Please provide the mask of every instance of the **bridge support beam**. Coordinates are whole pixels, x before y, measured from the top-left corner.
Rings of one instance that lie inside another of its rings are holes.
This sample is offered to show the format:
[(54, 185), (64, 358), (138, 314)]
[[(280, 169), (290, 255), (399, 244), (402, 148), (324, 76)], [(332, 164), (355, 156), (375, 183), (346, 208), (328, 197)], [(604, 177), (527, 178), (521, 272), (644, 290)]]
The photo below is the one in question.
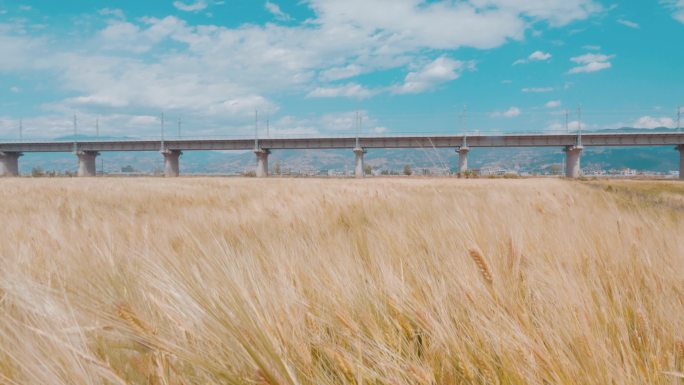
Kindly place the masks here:
[(100, 152), (94, 151), (77, 151), (75, 154), (77, 155), (79, 162), (77, 177), (92, 177), (96, 176), (96, 159)]
[(353, 149), (353, 151), (355, 155), (355, 177), (358, 178), (364, 178), (364, 174), (365, 170), (364, 169), (364, 155), (366, 152), (363, 148), (357, 147)]
[(256, 177), (263, 178), (268, 176), (268, 157), (271, 150), (258, 148), (253, 151), (256, 155), (257, 164), (256, 167)]
[(180, 156), (182, 155), (182, 151), (178, 150), (165, 150), (160, 152), (164, 158), (164, 177), (177, 177), (180, 175), (179, 160)]
[(0, 152), (0, 176), (4, 176), (8, 177), (19, 176), (18, 158), (23, 155), (21, 152)]
[(581, 176), (580, 160), (583, 147), (581, 146), (567, 146), (564, 150), (566, 154), (566, 163), (565, 176), (568, 178), (577, 178)]
[(681, 144), (676, 147), (676, 150), (680, 151), (679, 152), (680, 156), (679, 171), (679, 178), (680, 180), (684, 180), (684, 144)]
[(458, 147), (457, 151), (459, 155), (459, 164), (458, 173), (459, 177), (465, 175), (465, 174), (468, 170), (468, 154), (470, 150), (468, 146), (463, 146), (459, 148)]

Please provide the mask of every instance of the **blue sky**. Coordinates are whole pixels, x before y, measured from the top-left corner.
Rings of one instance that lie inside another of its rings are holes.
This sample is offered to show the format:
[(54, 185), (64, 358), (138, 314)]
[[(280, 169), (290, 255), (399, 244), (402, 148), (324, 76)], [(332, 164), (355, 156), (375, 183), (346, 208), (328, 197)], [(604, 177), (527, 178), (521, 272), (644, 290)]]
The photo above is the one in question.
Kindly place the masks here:
[(361, 134), (438, 133), (564, 130), (567, 109), (570, 129), (577, 127), (576, 107), (582, 105), (582, 126), (592, 129), (631, 127), (650, 128), (676, 125), (676, 107), (684, 102), (684, 49), (684, 0), (606, 2), (595, 0), (473, 0), (453, 1), (385, 0), (286, 0), (28, 1), (0, 0), (0, 138), (15, 139), (22, 119), (24, 138), (48, 138), (72, 134), (74, 113), (78, 117), (79, 133), (94, 134), (97, 120), (103, 135), (159, 136), (161, 111), (166, 115), (167, 130), (175, 135), (178, 118), (182, 118), (182, 136), (253, 135), (255, 110), (259, 110), (262, 135), (268, 118), (270, 135), (343, 135), (356, 133), (355, 113), (363, 114)]

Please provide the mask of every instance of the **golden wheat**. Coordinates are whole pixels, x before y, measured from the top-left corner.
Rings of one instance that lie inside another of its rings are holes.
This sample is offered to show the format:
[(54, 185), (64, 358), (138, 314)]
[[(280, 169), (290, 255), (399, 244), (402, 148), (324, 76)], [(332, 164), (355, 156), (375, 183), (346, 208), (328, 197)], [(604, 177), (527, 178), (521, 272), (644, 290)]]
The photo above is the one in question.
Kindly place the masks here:
[(557, 180), (484, 180), (418, 179), (318, 180), (215, 178), (141, 179), (14, 179), (0, 179), (0, 384), (242, 384), (297, 385), (386, 384), (673, 384), (684, 370), (684, 286), (684, 184), (672, 182), (576, 182)]

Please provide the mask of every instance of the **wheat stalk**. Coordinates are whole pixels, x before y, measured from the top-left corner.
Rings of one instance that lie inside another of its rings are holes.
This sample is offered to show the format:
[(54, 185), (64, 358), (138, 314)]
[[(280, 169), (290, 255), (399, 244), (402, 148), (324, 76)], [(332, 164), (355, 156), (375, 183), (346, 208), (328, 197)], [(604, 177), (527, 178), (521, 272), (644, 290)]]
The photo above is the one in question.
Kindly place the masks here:
[(490, 284), (494, 281), (488, 264), (482, 252), (477, 248), (469, 248), (469, 254), (476, 264), (480, 272), (482, 277), (486, 282)]

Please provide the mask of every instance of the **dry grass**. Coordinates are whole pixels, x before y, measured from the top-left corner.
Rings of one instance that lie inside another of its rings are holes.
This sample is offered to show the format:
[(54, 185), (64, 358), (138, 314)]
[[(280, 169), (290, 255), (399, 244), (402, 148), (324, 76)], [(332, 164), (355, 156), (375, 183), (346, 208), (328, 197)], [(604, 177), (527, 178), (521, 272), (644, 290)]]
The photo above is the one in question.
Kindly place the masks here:
[[(678, 205), (682, 198), (681, 184), (621, 184), (617, 187), (557, 180), (387, 180), (119, 179), (0, 179), (0, 383), (5, 384), (503, 384), (677, 384), (684, 370), (684, 212)], [(662, 202), (638, 204), (650, 188), (662, 191)]]

